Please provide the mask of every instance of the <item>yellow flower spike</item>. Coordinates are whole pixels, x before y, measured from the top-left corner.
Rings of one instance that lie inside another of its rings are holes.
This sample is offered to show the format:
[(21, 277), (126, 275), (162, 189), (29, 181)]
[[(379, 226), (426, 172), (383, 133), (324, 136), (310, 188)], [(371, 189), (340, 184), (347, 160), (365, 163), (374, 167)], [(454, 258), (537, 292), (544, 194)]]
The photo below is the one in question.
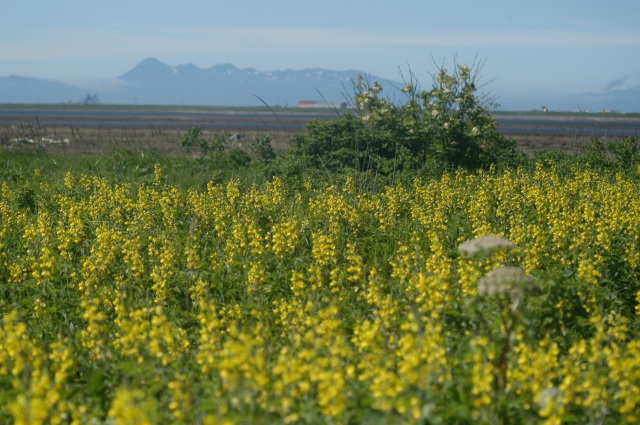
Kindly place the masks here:
[(353, 284), (361, 281), (364, 277), (364, 263), (361, 256), (357, 252), (355, 243), (349, 242), (347, 245), (347, 250), (346, 259), (348, 263), (347, 272), (347, 281)]
[(285, 258), (285, 256), (294, 252), (299, 236), (297, 229), (298, 229), (298, 222), (293, 218), (289, 218), (281, 223), (274, 224), (271, 231), (272, 251), (281, 258)]
[(169, 404), (169, 408), (173, 415), (176, 421), (184, 422), (186, 418), (186, 413), (190, 411), (192, 406), (192, 396), (187, 389), (185, 383), (185, 377), (179, 375), (176, 380), (170, 381), (167, 386), (171, 395), (171, 400)]
[(102, 311), (100, 311), (100, 300), (96, 298), (81, 301), (81, 306), (83, 309), (83, 318), (87, 323), (86, 328), (81, 331), (83, 346), (90, 350), (92, 356), (96, 359), (104, 359), (107, 355), (107, 345), (108, 327), (106, 323), (107, 315)]
[(239, 182), (236, 180), (230, 180), (226, 187), (226, 196), (230, 204), (235, 204), (238, 199), (239, 199), (240, 195), (240, 191)]
[(163, 175), (161, 167), (160, 168), (159, 164), (154, 164), (154, 173), (155, 183), (158, 184), (162, 183), (163, 181)]
[(479, 410), (493, 403), (493, 389), (496, 371), (492, 361), (495, 356), (495, 351), (486, 337), (474, 337), (471, 342), (471, 347), (473, 351), (471, 356), (472, 368), (472, 375), (471, 379), (472, 385), (472, 394), (474, 397), (473, 406)]
[(28, 389), (14, 400), (8, 404), (7, 409), (12, 415), (16, 424), (32, 425), (47, 424), (53, 422), (50, 415), (60, 399), (60, 395), (56, 390), (49, 388), (50, 381), (45, 374), (39, 378), (32, 378)]
[(116, 390), (115, 395), (108, 412), (108, 417), (118, 424), (153, 425), (151, 413), (155, 411), (155, 406), (151, 399), (146, 398), (142, 390), (125, 388), (121, 387)]
[(63, 385), (67, 378), (71, 369), (75, 364), (73, 356), (73, 352), (67, 341), (54, 341), (49, 348), (50, 353), (48, 358), (52, 361), (51, 369), (54, 374), (54, 383), (55, 387), (58, 391), (62, 390)]

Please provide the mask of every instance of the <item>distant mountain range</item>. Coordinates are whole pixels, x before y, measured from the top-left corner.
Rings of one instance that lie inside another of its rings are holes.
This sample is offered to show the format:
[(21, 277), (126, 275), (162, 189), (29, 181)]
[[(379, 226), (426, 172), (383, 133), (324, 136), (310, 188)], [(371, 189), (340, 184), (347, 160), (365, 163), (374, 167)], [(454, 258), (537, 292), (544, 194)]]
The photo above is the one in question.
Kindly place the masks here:
[[(88, 99), (97, 100), (104, 104), (248, 106), (266, 104), (270, 106), (295, 106), (301, 101), (316, 101), (322, 103), (336, 104), (350, 99), (353, 93), (352, 83), (360, 74), (382, 84), (388, 94), (394, 96), (393, 87), (402, 87), (401, 83), (374, 76), (358, 70), (337, 71), (318, 68), (310, 69), (261, 72), (251, 68), (240, 69), (231, 64), (222, 64), (207, 68), (200, 68), (192, 64), (180, 65), (173, 67), (153, 58), (147, 58), (132, 69), (117, 78), (95, 82), (70, 84), (42, 79), (16, 76), (0, 77), (0, 103), (81, 103)], [(588, 93), (545, 98), (546, 106), (525, 99), (511, 100), (508, 93), (498, 93), (503, 109), (524, 110), (548, 106), (549, 110), (586, 111), (594, 112), (602, 110), (626, 112), (640, 112), (640, 85), (621, 88), (617, 81), (603, 93)]]
[[(229, 64), (223, 64), (204, 69), (191, 64), (172, 67), (154, 58), (147, 58), (125, 74), (113, 79), (82, 85), (75, 85), (18, 76), (0, 77), (0, 103), (54, 103), (81, 102), (89, 95), (95, 96), (103, 104), (184, 105), (242, 106), (267, 104), (271, 106), (294, 106), (300, 101), (315, 101), (333, 104), (343, 102), (352, 96), (352, 83), (362, 71), (353, 70), (337, 71), (316, 68), (312, 69), (260, 72), (252, 68), (241, 69)], [(371, 80), (383, 82), (388, 80), (370, 75)]]

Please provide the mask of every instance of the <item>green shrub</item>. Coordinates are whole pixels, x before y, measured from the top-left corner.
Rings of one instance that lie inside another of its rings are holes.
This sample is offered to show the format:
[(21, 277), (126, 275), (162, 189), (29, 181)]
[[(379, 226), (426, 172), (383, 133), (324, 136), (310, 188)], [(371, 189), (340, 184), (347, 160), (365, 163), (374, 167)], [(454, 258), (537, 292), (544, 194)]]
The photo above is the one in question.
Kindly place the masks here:
[(197, 126), (189, 129), (187, 133), (179, 135), (178, 143), (181, 147), (189, 151), (195, 148), (200, 150), (201, 154), (205, 156), (209, 155), (213, 155), (224, 150), (231, 135), (229, 132), (224, 132), (215, 136), (208, 140), (203, 136), (201, 127)]
[(629, 170), (636, 164), (640, 163), (640, 152), (637, 145), (638, 141), (638, 137), (630, 137), (623, 140), (609, 142), (607, 146), (608, 150), (612, 153), (618, 166), (624, 170)]
[(256, 136), (251, 143), (250, 148), (251, 151), (257, 160), (261, 162), (269, 162), (276, 158), (276, 155), (271, 145), (272, 138), (268, 135)]
[(517, 153), (514, 141), (506, 138), (496, 130), (497, 123), (489, 111), (497, 105), (489, 98), (478, 93), (478, 67), (456, 65), (453, 74), (440, 67), (430, 90), (421, 89), (412, 74), (402, 92), (406, 98), (403, 102), (393, 102), (382, 96), (383, 88), (378, 82), (371, 83), (363, 77), (354, 82), (353, 111), (329, 121), (310, 121), (301, 133), (293, 137), (293, 153), (306, 160), (311, 165), (329, 168), (349, 167), (361, 171), (374, 171), (384, 174), (391, 174), (399, 170), (433, 168), (448, 169), (460, 167), (475, 169), (505, 161), (512, 165), (518, 165), (525, 158)]

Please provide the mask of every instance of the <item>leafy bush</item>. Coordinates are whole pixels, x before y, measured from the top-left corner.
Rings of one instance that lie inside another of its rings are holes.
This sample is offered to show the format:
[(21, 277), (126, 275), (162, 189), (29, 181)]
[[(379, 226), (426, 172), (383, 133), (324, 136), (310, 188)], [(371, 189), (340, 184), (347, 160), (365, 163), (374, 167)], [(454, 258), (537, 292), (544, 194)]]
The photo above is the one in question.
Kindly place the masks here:
[(638, 148), (638, 137), (630, 137), (623, 140), (609, 142), (607, 148), (613, 155), (617, 164), (623, 169), (628, 170), (640, 162), (640, 151)]
[(267, 162), (271, 161), (277, 157), (271, 145), (272, 138), (268, 135), (263, 135), (261, 136), (256, 136), (251, 143), (250, 148), (253, 154), (258, 161), (263, 162)]
[(373, 170), (388, 175), (396, 169), (402, 169), (411, 164), (412, 160), (408, 150), (402, 146), (401, 140), (394, 131), (380, 127), (376, 128), (367, 125), (355, 115), (347, 114), (332, 120), (313, 120), (307, 123), (302, 132), (293, 136), (291, 152), (295, 158), (313, 166), (333, 171), (346, 167), (361, 171)]
[(371, 83), (363, 77), (354, 82), (354, 113), (348, 113), (328, 122), (310, 121), (301, 132), (293, 138), (294, 154), (307, 160), (310, 164), (332, 168), (349, 167), (359, 170), (373, 170), (385, 174), (398, 170), (430, 167), (445, 169), (461, 167), (475, 169), (504, 161), (517, 165), (524, 158), (515, 150), (515, 142), (503, 136), (496, 128), (497, 123), (489, 111), (497, 105), (487, 96), (478, 94), (478, 66), (457, 65), (452, 73), (441, 67), (433, 78), (432, 88), (428, 90), (421, 89), (413, 75), (401, 91), (407, 98), (402, 102), (396, 103), (382, 96), (383, 88), (378, 82)]
[(638, 140), (635, 136), (620, 140), (604, 141), (597, 137), (592, 139), (576, 154), (570, 154), (554, 151), (549, 151), (539, 152), (535, 154), (533, 163), (543, 163), (552, 164), (557, 170), (588, 169), (596, 171), (621, 172), (627, 174), (636, 175), (637, 171), (637, 167), (640, 162), (640, 152), (638, 149)]
[(199, 149), (202, 155), (206, 156), (215, 154), (223, 151), (224, 150), (231, 135), (229, 132), (224, 132), (215, 136), (208, 140), (203, 136), (201, 127), (197, 126), (189, 129), (187, 133), (179, 135), (178, 144), (189, 152), (194, 148)]

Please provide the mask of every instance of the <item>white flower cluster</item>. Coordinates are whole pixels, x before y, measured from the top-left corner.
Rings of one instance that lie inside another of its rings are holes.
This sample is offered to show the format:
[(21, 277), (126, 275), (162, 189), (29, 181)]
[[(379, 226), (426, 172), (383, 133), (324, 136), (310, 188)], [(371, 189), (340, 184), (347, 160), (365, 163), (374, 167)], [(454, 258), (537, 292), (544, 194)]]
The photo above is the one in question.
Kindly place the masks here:
[(536, 396), (536, 402), (540, 409), (544, 410), (552, 407), (557, 404), (559, 399), (561, 399), (564, 395), (563, 391), (556, 387), (546, 387), (538, 392)]
[(354, 87), (363, 89), (368, 87), (368, 86), (365, 82), (361, 80), (357, 80), (357, 81), (353, 83)]
[(463, 242), (458, 248), (459, 252), (468, 256), (473, 257), (479, 254), (489, 254), (495, 251), (502, 250), (510, 250), (514, 248), (514, 245), (507, 239), (503, 237), (489, 235)]
[(524, 290), (531, 288), (533, 285), (533, 278), (525, 273), (520, 267), (502, 266), (490, 271), (478, 281), (478, 294), (482, 296), (492, 296), (506, 294), (520, 293)]

